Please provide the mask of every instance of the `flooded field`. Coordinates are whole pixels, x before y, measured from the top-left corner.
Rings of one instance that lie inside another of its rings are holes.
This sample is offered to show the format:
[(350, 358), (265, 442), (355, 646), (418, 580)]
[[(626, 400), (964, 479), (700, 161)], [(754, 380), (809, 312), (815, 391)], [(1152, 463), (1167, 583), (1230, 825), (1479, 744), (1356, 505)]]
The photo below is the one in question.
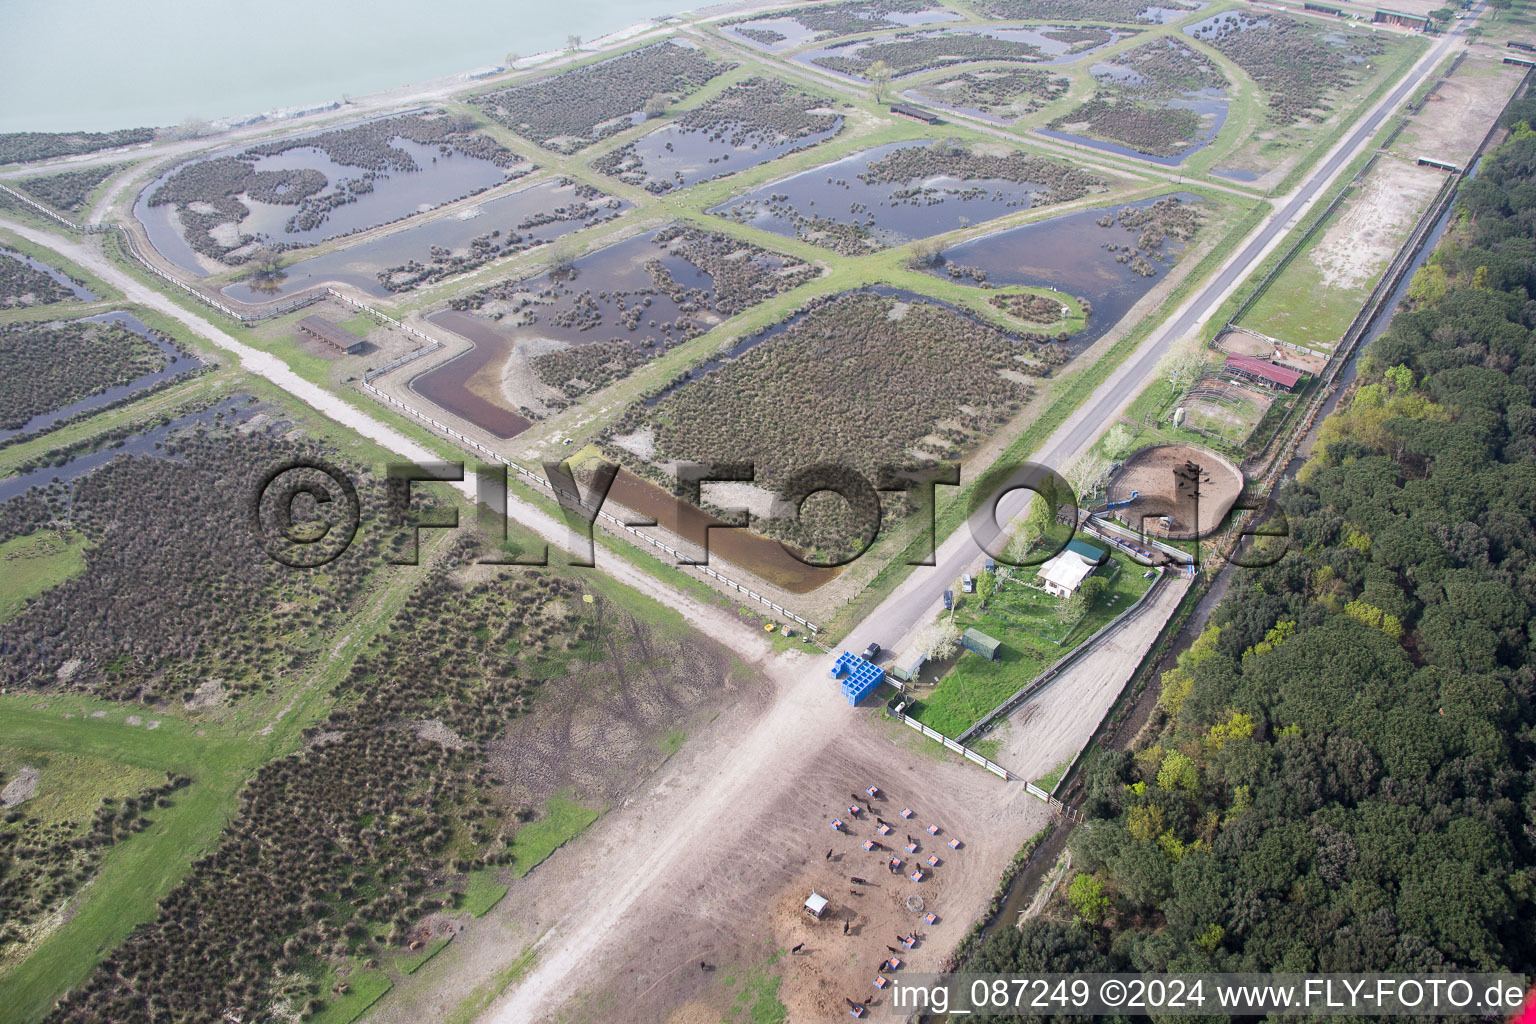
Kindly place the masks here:
[(1400, 54), (1412, 45), (1407, 40), (1392, 35), (1341, 27), (1334, 29), (1279, 13), (1261, 16), (1245, 11), (1225, 11), (1185, 27), (1182, 32), (1207, 44), (1242, 68), (1264, 90), (1269, 123), (1278, 127), (1321, 123), (1329, 118), (1340, 94), (1364, 83), (1379, 66), (1374, 60), (1392, 51)]
[(1066, 94), (1071, 80), (1061, 74), (1033, 68), (1011, 68), (970, 71), (904, 93), (903, 97), (1000, 124), (1008, 124), (1043, 107), (1048, 103)]
[[(1046, 181), (1047, 174), (1058, 175), (1065, 166), (1022, 157), (1012, 163), (982, 159), (932, 156), (929, 140), (883, 145), (760, 187), (708, 212), (778, 234), (815, 242), (849, 255), (934, 235), (1031, 207), (1044, 196), (1062, 202), (1070, 195), (1085, 194), (1098, 180), (1074, 171), (1082, 180)], [(1007, 178), (984, 176), (996, 169), (1039, 174), (1039, 180), (1022, 180), (1013, 172)], [(886, 173), (897, 165), (917, 168), (920, 176)]]
[(857, 81), (868, 81), (866, 69), (877, 61), (884, 61), (897, 77), (935, 68), (978, 61), (1016, 61), (1048, 66), (1072, 62), (1130, 34), (1125, 30), (1099, 27), (1044, 26), (959, 27), (900, 34), (894, 37), (843, 43), (798, 54), (791, 59)]
[(1091, 99), (1050, 122), (1040, 134), (1173, 167), (1214, 140), (1227, 118), (1226, 75), (1206, 56), (1176, 39), (1159, 38), (1117, 55), (1112, 61), (1092, 65), (1091, 72), (1098, 90)]
[[(1088, 346), (1122, 318), (1173, 264), (1188, 242), (1174, 233), (1184, 232), (1191, 205), (1201, 203), (1198, 196), (1178, 192), (1179, 225), (1173, 229), (1140, 219), (1150, 216), (1162, 198), (1083, 211), (1009, 229), (951, 247), (944, 252), (947, 268), (975, 268), (989, 284), (1049, 287), (1087, 300), (1091, 307), (1087, 328), (1070, 339), (1074, 354)], [(1142, 244), (1149, 229), (1164, 236), (1156, 246)], [(1126, 215), (1125, 210), (1145, 212)]]
[(765, 582), (794, 594), (808, 593), (834, 580), (842, 568), (823, 568), (807, 565), (788, 551), (780, 542), (746, 529), (725, 528), (725, 522), (675, 497), (659, 486), (621, 468), (609, 493), (610, 500), (657, 523), (701, 550), (707, 543), (712, 565), (717, 557), (744, 569)]
[(642, 185), (654, 193), (681, 188), (766, 163), (794, 151), (811, 147), (835, 136), (844, 121), (839, 115), (830, 128), (795, 138), (786, 137), (741, 139), (728, 132), (712, 133), (707, 130), (671, 125), (658, 130), (619, 150), (603, 169), (630, 183)]
[(683, 112), (673, 123), (593, 160), (593, 166), (628, 183), (659, 193), (742, 170), (830, 139), (843, 127), (843, 117), (835, 111), (836, 103), (823, 94), (808, 92), (778, 78), (757, 76), (733, 84), (700, 106)]
[[(89, 302), (98, 300), (100, 297), (62, 272), (46, 263), (23, 253), (0, 246), (0, 257), (18, 263), (32, 271), (45, 277), (56, 286), (48, 291), (62, 299), (71, 296), (76, 300)], [(7, 285), (11, 276), (4, 272), (4, 266), (0, 264), (0, 282), (6, 292), (16, 293), (16, 287), (25, 287), (24, 282), (18, 281), (16, 285)], [(21, 294), (0, 295), (0, 307), (8, 307), (13, 304), (10, 300), (19, 299)], [(17, 274), (19, 278), (27, 275)]]
[(441, 218), (292, 264), (277, 279), (243, 280), (225, 287), (221, 294), (246, 303), (264, 303), (334, 281), (350, 285), (378, 298), (469, 271), (492, 260), (541, 245), (572, 232), (610, 220), (630, 207), (630, 203), (567, 180), (555, 180), (538, 184), (474, 204)]
[(246, 395), (235, 395), (203, 410), (171, 419), (167, 422), (146, 428), (101, 450), (84, 453), (70, 458), (63, 465), (49, 465), (0, 479), (0, 503), (9, 501), (36, 487), (67, 486), (118, 456), (159, 455), (161, 442), (173, 432), (198, 424), (212, 424), (220, 418), (227, 422), (240, 422), (252, 416)]
[(563, 407), (579, 396), (621, 378), (649, 359), (710, 329), (724, 318), (817, 275), (816, 267), (715, 233), (676, 225), (623, 241), (532, 279), (503, 282), (454, 301), (454, 309), (435, 314), (431, 321), (468, 339), (474, 347), (413, 379), (410, 388), (449, 411), (503, 439), (518, 434), (536, 417)]
[[(721, 29), (724, 35), (766, 50), (777, 52), (810, 43), (818, 39), (881, 28), (912, 27), (960, 19), (960, 14), (943, 8), (922, 9), (922, 4), (888, 4), (877, 8), (873, 6), (854, 12), (825, 12), (812, 9), (778, 16), (759, 18), (723, 25)], [(909, 9), (895, 10), (899, 5)]]
[(135, 214), (158, 252), (184, 270), (201, 275), (208, 260), (238, 263), (258, 244), (280, 249), (301, 247), (391, 223), (483, 191), (530, 172), (534, 166), (482, 135), (438, 125), (440, 117), (406, 116), (239, 150), (231, 149), (171, 169), (147, 187), (135, 203)]
[(1142, 148), (1129, 146), (1084, 134), (1046, 128), (1036, 129), (1041, 135), (1116, 154), (1149, 161), (1164, 166), (1178, 166), (1190, 156), (1214, 141), (1227, 119), (1228, 102), (1222, 90), (1200, 90), (1166, 101), (1163, 109), (1175, 111), (1188, 111), (1198, 119), (1192, 138), (1184, 140), (1188, 144), (1170, 154), (1160, 154), (1148, 151), (1153, 145)]
[(138, 335), (156, 347), (165, 360), (163, 369), (140, 377), (124, 385), (108, 388), (86, 398), (33, 417), (16, 429), (0, 430), (0, 440), (33, 433), (85, 412), (112, 404), (148, 388), (181, 375), (201, 365), (200, 360), (182, 352), (166, 338), (151, 330), (136, 317), (125, 312), (112, 312), (82, 319), (86, 323), (114, 324)]

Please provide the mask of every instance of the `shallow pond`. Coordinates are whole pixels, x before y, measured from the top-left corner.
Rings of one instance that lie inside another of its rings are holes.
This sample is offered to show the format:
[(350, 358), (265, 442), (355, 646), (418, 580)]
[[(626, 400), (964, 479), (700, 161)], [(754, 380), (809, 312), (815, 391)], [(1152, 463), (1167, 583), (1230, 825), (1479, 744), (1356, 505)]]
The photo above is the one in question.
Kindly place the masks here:
[(1188, 90), (1180, 96), (1160, 102), (1168, 108), (1191, 110), (1201, 117), (1201, 127), (1198, 135), (1184, 148), (1176, 153), (1166, 156), (1147, 153), (1130, 146), (1104, 139), (1045, 128), (1035, 129), (1041, 135), (1102, 151), (1130, 157), (1164, 166), (1178, 166), (1196, 152), (1213, 142), (1224, 124), (1228, 113), (1228, 103), (1223, 90), (1217, 89)]
[(245, 280), (224, 287), (222, 294), (245, 303), (263, 303), (330, 282), (345, 283), (378, 298), (393, 294), (380, 280), (380, 272), (415, 261), (430, 265), (434, 249), (447, 250), (461, 257), (469, 252), (471, 243), (499, 231), (501, 237), (489, 241), (504, 244), (512, 234), (545, 242), (618, 215), (632, 205), (626, 201), (607, 196), (591, 202), (595, 209), (590, 217), (523, 226), (531, 219), (582, 201), (573, 183), (549, 181), (469, 205), (449, 215), (358, 244), (299, 261), (285, 268), (282, 278), (271, 287), (260, 288)]
[(1262, 172), (1250, 170), (1230, 168), (1216, 168), (1211, 171), (1213, 175), (1241, 182), (1253, 182), (1258, 180), (1263, 176)]
[[(654, 243), (654, 231), (613, 245), (574, 261), (575, 277), (556, 281), (548, 273), (523, 282), (517, 294), (535, 301), (503, 300), (480, 312), (443, 311), (430, 317), (431, 322), (471, 340), (473, 348), (411, 380), (410, 387), (434, 403), (503, 439), (516, 435), (531, 425), (502, 385), (512, 359), (524, 362), (536, 355), (561, 348), (618, 341), (659, 353), (691, 336), (685, 324), (707, 329), (722, 318), (707, 307), (684, 309), (655, 284), (645, 265), (655, 259), (682, 288), (713, 290), (713, 277), (689, 261)], [(521, 308), (498, 321), (494, 315), (507, 303)], [(536, 301), (535, 297), (549, 289), (557, 289), (552, 301)], [(531, 312), (533, 322), (518, 322)]]
[(794, 138), (779, 137), (772, 139), (755, 136), (741, 144), (733, 144), (731, 127), (715, 131), (670, 125), (647, 135), (633, 144), (632, 151), (642, 162), (640, 168), (648, 182), (669, 182), (672, 188), (680, 188), (759, 165), (794, 151), (811, 147), (835, 136), (843, 124), (843, 118), (838, 117), (834, 126), (828, 130)]
[(787, 237), (799, 236), (798, 219), (817, 217), (845, 225), (862, 225), (883, 245), (897, 245), (1029, 208), (1034, 194), (1045, 189), (1042, 185), (990, 179), (963, 180), (951, 177), (937, 177), (911, 183), (867, 183), (859, 178), (869, 166), (898, 149), (931, 145), (930, 140), (885, 144), (757, 188), (708, 211)]
[(718, 564), (720, 559), (746, 570), (766, 582), (792, 593), (808, 593), (836, 578), (842, 568), (823, 568), (806, 565), (787, 551), (779, 542), (743, 528), (726, 528), (723, 521), (677, 498), (656, 484), (620, 469), (608, 494), (611, 500), (659, 524), (688, 541), (701, 547), (707, 544), (711, 565), (730, 576), (730, 567)]
[[(390, 223), (501, 184), (511, 176), (527, 171), (526, 163), (504, 168), (487, 159), (476, 158), (457, 151), (448, 156), (440, 153), (437, 146), (421, 144), (396, 136), (390, 147), (409, 153), (419, 167), (414, 171), (374, 171), (371, 190), (357, 195), (354, 201), (330, 209), (318, 225), (304, 230), (288, 231), (287, 224), (298, 210), (297, 206), (261, 202), (242, 195), (239, 200), (251, 211), (237, 227), (239, 234), (250, 234), (272, 243), (304, 246)], [(143, 190), (133, 210), (158, 252), (182, 269), (202, 276), (202, 261), (186, 239), (174, 204), (149, 206), (149, 199), (164, 182), (183, 168), (184, 164), (171, 169)], [(306, 168), (320, 171), (328, 181), (325, 189), (314, 198), (335, 194), (369, 173), (368, 169), (338, 164), (318, 148), (306, 146), (256, 158), (252, 165), (257, 172)], [(211, 154), (209, 158), (233, 156), (244, 151), (242, 147)]]
[(63, 287), (69, 289), (78, 301), (97, 301), (100, 297), (82, 285), (78, 284), (61, 271), (43, 262), (23, 253), (0, 246), (0, 255), (13, 259), (45, 275)]
[[(1156, 198), (1138, 202), (1094, 208), (1012, 228), (951, 247), (944, 254), (947, 263), (986, 270), (988, 283), (1001, 286), (1016, 285), (1052, 288), (1089, 301), (1093, 307), (1086, 330), (1072, 336), (1069, 344), (1074, 354), (1089, 346), (1125, 315), (1166, 273), (1165, 269), (1150, 277), (1136, 273), (1105, 246), (1134, 244), (1138, 234), (1117, 224), (1104, 228), (1096, 221), (1127, 206), (1139, 208), (1152, 205)], [(1170, 236), (1163, 249), (1175, 258), (1185, 247)], [(1184, 203), (1200, 203), (1199, 197), (1188, 193), (1175, 194)], [(1152, 266), (1166, 269), (1173, 260)]]
[(44, 466), (26, 473), (0, 479), (0, 504), (19, 496), (34, 487), (45, 487), (53, 483), (69, 484), (120, 455), (161, 455), (160, 443), (173, 432), (198, 423), (212, 424), (221, 412), (226, 421), (242, 421), (254, 414), (255, 409), (243, 395), (236, 395), (201, 411), (176, 418), (167, 423), (151, 427), (124, 440), (120, 444), (74, 457), (61, 466)]
[(36, 432), (75, 415), (113, 403), (152, 386), (181, 375), (201, 365), (197, 358), (182, 353), (164, 337), (152, 331), (137, 318), (125, 312), (113, 312), (82, 319), (83, 322), (116, 324), (150, 341), (167, 360), (162, 370), (141, 377), (124, 385), (113, 387), (61, 408), (37, 415), (18, 428), (10, 430), (0, 430), (0, 440)]
[(1269, 26), (1270, 20), (1266, 17), (1256, 17), (1246, 12), (1226, 11), (1211, 16), (1181, 29), (1185, 34), (1198, 38), (1214, 39), (1223, 29), (1245, 31)]

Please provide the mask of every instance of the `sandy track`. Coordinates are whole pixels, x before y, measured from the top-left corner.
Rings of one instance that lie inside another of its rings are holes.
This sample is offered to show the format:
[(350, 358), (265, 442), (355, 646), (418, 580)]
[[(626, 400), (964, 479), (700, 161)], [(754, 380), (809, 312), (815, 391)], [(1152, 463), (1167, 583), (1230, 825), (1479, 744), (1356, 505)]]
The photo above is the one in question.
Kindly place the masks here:
[(992, 734), (1001, 741), (996, 760), (1010, 770), (1028, 779), (1037, 779), (1049, 773), (1056, 765), (1071, 759), (1087, 742), (1191, 584), (1190, 578), (1181, 574), (1165, 580), (1157, 594), (1137, 612), (1134, 619), (1077, 662), (1066, 673), (1012, 713), (1005, 724)]

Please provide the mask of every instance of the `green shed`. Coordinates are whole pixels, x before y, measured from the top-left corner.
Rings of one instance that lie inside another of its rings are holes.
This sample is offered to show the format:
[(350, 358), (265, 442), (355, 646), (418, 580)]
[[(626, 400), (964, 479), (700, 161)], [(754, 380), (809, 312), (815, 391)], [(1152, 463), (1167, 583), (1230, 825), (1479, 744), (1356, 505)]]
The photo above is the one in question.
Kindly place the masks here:
[(1001, 642), (973, 628), (967, 628), (962, 635), (962, 646), (984, 657), (990, 661), (1000, 660), (1000, 652)]
[(1080, 538), (1075, 538), (1068, 543), (1065, 550), (1077, 555), (1085, 561), (1095, 565), (1101, 564), (1107, 556), (1107, 550)]

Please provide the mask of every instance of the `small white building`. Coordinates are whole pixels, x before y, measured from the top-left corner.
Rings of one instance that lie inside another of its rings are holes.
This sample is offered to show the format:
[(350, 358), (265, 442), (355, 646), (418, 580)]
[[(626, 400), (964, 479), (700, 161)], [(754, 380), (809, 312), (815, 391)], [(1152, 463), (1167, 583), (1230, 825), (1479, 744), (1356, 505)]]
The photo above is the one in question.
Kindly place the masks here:
[(812, 894), (805, 902), (804, 906), (807, 913), (818, 920), (822, 918), (828, 905), (828, 899), (816, 893), (813, 890)]
[(1060, 598), (1071, 597), (1082, 583), (1105, 559), (1107, 552), (1080, 539), (1074, 539), (1059, 553), (1041, 566), (1039, 574), (1043, 587), (1047, 593)]

